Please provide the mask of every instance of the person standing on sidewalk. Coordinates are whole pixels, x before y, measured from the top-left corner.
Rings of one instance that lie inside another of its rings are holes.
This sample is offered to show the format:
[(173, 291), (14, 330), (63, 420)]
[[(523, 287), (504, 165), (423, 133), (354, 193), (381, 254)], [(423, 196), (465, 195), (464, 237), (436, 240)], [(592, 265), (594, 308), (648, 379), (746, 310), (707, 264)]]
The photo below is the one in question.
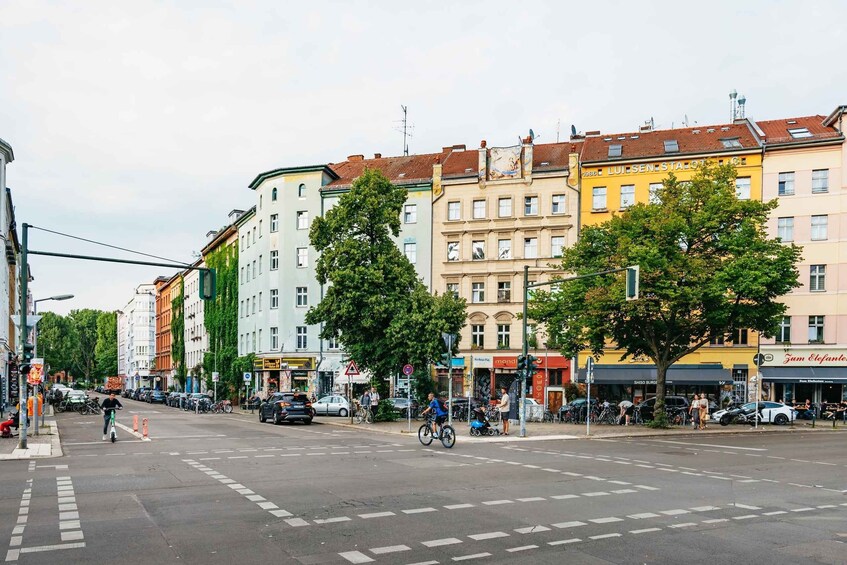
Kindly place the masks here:
[(372, 387), (370, 395), (371, 401), (371, 410), (373, 415), (375, 416), (377, 412), (380, 399), (380, 396), (375, 387)]
[(693, 399), (689, 407), (689, 416), (691, 419), (692, 425), (695, 430), (699, 429), (699, 404), (700, 402), (698, 394), (694, 394)]
[(503, 422), (504, 435), (508, 435), (509, 425), (510, 399), (507, 388), (505, 387), (501, 387), (501, 398), (499, 406), (500, 415)]
[(706, 427), (706, 421), (708, 420), (708, 416), (709, 402), (705, 394), (701, 393), (700, 397), (699, 410), (699, 429), (703, 431)]

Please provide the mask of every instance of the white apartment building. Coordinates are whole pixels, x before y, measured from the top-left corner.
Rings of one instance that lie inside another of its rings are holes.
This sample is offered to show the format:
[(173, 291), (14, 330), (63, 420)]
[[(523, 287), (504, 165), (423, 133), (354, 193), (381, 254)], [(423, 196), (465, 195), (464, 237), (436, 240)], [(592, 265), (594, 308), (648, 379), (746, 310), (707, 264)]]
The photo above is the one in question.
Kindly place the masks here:
[(155, 300), (156, 294), (155, 285), (147, 283), (137, 286), (134, 295), (120, 312), (126, 319), (126, 336), (124, 342), (124, 353), (126, 372), (126, 387), (135, 389), (144, 386), (153, 386), (150, 373), (155, 357)]
[[(184, 277), (184, 329), (185, 359), (187, 372), (186, 391), (200, 392), (203, 381), (202, 365), (205, 352), (208, 350), (208, 338), (204, 323), (204, 304), (199, 292), (199, 270), (188, 270)], [(193, 266), (205, 267), (204, 261), (199, 261)]]
[(117, 327), (118, 367), (118, 376), (127, 377), (127, 345), (129, 325), (129, 316), (124, 310), (118, 310), (116, 322)]

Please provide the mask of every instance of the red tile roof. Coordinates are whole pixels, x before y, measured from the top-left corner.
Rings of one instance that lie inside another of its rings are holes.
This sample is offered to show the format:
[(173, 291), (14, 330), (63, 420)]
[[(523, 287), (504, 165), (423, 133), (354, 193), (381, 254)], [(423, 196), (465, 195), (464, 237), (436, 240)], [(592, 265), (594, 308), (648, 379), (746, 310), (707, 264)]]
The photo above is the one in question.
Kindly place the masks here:
[[(540, 172), (550, 170), (567, 170), (569, 163), (568, 157), (570, 152), (580, 152), (581, 142), (569, 142), (538, 144), (533, 146), (533, 172)], [(454, 151), (445, 156), (442, 173), (445, 178), (455, 177), (474, 176), (478, 175), (479, 157), (478, 149), (463, 151)]]
[[(658, 157), (747, 150), (758, 148), (760, 144), (745, 123), (723, 124), (697, 127), (604, 135), (586, 138), (584, 144), (581, 158), (582, 162), (615, 161), (623, 161), (639, 158)], [(664, 149), (664, 141), (677, 140), (679, 151), (666, 153)], [(726, 148), (721, 140), (734, 138), (739, 140), (741, 148)], [(609, 158), (609, 145), (621, 145), (621, 156)]]
[(379, 169), (393, 184), (413, 184), (431, 181), (433, 164), (444, 158), (444, 154), (440, 153), (392, 157), (383, 157), (371, 159), (365, 159), (360, 156), (352, 156), (346, 161), (339, 163), (329, 164), (330, 168), (340, 177), (324, 186), (321, 190), (331, 190), (348, 187), (363, 173), (365, 168)]
[[(823, 139), (839, 138), (841, 134), (833, 127), (823, 125), (826, 116), (817, 115), (775, 120), (757, 121), (755, 122), (764, 134), (763, 140), (768, 144), (796, 143), (800, 144)], [(813, 137), (793, 138), (787, 130), (796, 128), (806, 128)]]

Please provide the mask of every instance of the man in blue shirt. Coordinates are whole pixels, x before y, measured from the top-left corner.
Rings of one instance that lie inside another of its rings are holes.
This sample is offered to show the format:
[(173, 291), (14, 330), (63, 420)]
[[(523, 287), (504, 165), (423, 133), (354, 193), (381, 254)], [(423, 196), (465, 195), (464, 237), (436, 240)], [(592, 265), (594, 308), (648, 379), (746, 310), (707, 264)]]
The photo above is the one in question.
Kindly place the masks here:
[(440, 437), (436, 430), (438, 425), (442, 424), (446, 421), (448, 413), (446, 408), (440, 400), (436, 398), (434, 393), (429, 393), (428, 398), (429, 403), (428, 408), (424, 410), (422, 414), (425, 415), (432, 411), (435, 415), (434, 422), (431, 426), (433, 437)]

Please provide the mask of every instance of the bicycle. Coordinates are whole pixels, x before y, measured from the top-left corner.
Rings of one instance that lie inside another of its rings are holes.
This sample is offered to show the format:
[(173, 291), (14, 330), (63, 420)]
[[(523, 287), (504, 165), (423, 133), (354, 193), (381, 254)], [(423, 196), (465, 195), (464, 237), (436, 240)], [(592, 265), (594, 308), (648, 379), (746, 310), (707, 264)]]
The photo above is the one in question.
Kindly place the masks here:
[(355, 416), (355, 420), (357, 424), (361, 424), (364, 422), (369, 424), (373, 424), (373, 415), (372, 411), (368, 408), (361, 407), (357, 410)]
[(556, 416), (553, 412), (548, 409), (544, 413), (542, 418), (542, 422), (545, 423), (552, 423), (556, 422), (557, 417)]
[(685, 409), (679, 408), (667, 408), (666, 412), (669, 424), (676, 425), (685, 426), (687, 422), (688, 415)]
[(597, 417), (597, 424), (617, 424), (618, 419), (618, 415), (613, 411), (611, 407), (604, 407), (600, 413)]
[(435, 437), (432, 432), (432, 424), (435, 418), (427, 417), (426, 422), (418, 429), (418, 438), (422, 445), (429, 446), (435, 438), (440, 440), (445, 448), (452, 448), (455, 443), (456, 435), (454, 429), (449, 424), (437, 424), (439, 434)]
[(212, 409), (214, 413), (218, 414), (219, 413), (228, 413), (226, 414), (232, 413), (233, 409), (230, 400), (223, 400), (214, 404)]

